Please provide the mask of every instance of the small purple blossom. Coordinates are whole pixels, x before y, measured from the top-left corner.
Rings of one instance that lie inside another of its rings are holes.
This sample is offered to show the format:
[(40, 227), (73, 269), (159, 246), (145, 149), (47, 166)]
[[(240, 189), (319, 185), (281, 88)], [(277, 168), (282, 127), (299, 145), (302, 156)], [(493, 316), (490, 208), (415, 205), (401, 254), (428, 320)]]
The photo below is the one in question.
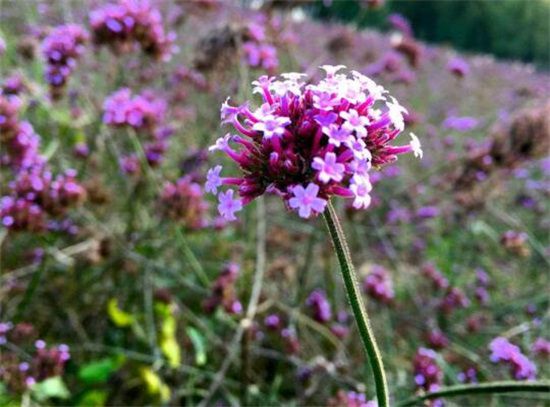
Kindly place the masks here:
[(326, 207), (327, 201), (318, 197), (319, 186), (311, 182), (305, 189), (300, 185), (294, 187), (292, 191), (294, 197), (289, 199), (289, 204), (291, 208), (298, 209), (299, 216), (303, 218), (309, 218), (313, 211), (317, 213), (322, 213)]
[(330, 182), (332, 180), (338, 182), (342, 180), (344, 174), (345, 166), (342, 164), (337, 162), (336, 154), (331, 152), (327, 152), (324, 159), (319, 157), (315, 157), (313, 161), (312, 168), (318, 171), (318, 177), (321, 182), (326, 183)]
[(218, 209), (219, 213), (228, 221), (232, 221), (236, 220), (235, 213), (241, 210), (243, 206), (241, 199), (235, 198), (233, 196), (235, 191), (230, 189), (225, 192), (219, 192), (218, 197), (219, 202)]
[(490, 360), (495, 363), (500, 362), (504, 362), (510, 365), (511, 373), (516, 380), (528, 380), (536, 378), (536, 366), (521, 352), (520, 348), (513, 344), (503, 337), (494, 338), (489, 345), (491, 353)]
[(218, 165), (208, 171), (207, 176), (207, 180), (205, 184), (205, 191), (211, 193), (215, 195), (217, 194), (217, 188), (222, 185), (222, 181), (220, 175), (222, 169), (222, 165)]

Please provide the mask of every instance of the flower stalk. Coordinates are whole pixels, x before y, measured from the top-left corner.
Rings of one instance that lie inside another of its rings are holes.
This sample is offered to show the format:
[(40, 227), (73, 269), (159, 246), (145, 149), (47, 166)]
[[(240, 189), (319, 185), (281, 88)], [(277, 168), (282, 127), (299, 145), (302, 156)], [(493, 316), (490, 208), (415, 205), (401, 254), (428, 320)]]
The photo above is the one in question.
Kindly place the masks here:
[(379, 407), (385, 407), (389, 406), (389, 393), (382, 360), (380, 352), (377, 345), (362, 296), (356, 273), (352, 263), (350, 254), (343, 230), (339, 221), (334, 207), (329, 200), (326, 209), (323, 214), (338, 258), (346, 290), (365, 350), (374, 375), (378, 403)]
[(550, 381), (501, 381), (495, 382), (459, 385), (444, 387), (437, 391), (428, 393), (397, 403), (397, 407), (419, 406), (423, 401), (443, 397), (462, 396), (476, 394), (500, 394), (516, 392), (539, 392), (546, 393), (550, 392)]

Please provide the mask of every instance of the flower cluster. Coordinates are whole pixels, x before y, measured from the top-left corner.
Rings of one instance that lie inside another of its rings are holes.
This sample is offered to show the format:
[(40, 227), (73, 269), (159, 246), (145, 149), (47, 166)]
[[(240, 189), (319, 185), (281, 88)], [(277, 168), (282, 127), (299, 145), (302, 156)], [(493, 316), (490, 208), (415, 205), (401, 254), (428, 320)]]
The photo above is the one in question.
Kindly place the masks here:
[(426, 340), (430, 347), (437, 350), (445, 348), (449, 345), (449, 340), (445, 334), (441, 330), (437, 329), (431, 329), (426, 336)]
[(448, 62), (447, 69), (454, 75), (459, 78), (462, 78), (468, 75), (470, 70), (469, 64), (463, 59), (458, 57), (455, 57)]
[(383, 303), (388, 304), (392, 302), (395, 296), (392, 281), (388, 271), (383, 267), (379, 265), (374, 265), (367, 276), (363, 279), (363, 288), (365, 293), (374, 299)]
[(511, 373), (516, 380), (524, 380), (535, 379), (536, 375), (536, 367), (521, 351), (519, 347), (511, 343), (505, 337), (498, 337), (493, 339), (489, 345), (491, 353), (490, 360), (495, 363), (502, 362), (509, 364)]
[(430, 349), (424, 348), (419, 348), (413, 360), (414, 380), (418, 389), (422, 389), (429, 392), (437, 391), (440, 387), (443, 381), (443, 373), (436, 360), (436, 352)]
[(47, 65), (45, 73), (45, 78), (50, 86), (52, 96), (54, 99), (60, 97), (63, 89), (67, 82), (70, 75), (76, 67), (77, 59), (81, 56), (84, 51), (84, 45), (88, 38), (87, 32), (81, 27), (75, 24), (57, 26), (42, 42), (41, 49)]
[(457, 287), (449, 287), (445, 293), (439, 304), (439, 307), (444, 313), (449, 314), (456, 309), (469, 307), (470, 301), (461, 289)]
[(253, 68), (262, 68), (269, 72), (274, 71), (278, 66), (278, 61), (277, 50), (275, 46), (267, 42), (264, 26), (251, 22), (246, 37), (247, 39), (242, 46), (247, 64)]
[(108, 4), (101, 8), (95, 10), (90, 13), (90, 22), (93, 32), (93, 39), (96, 44), (110, 46), (114, 52), (130, 52), (138, 45), (145, 54), (149, 55), (156, 59), (168, 60), (176, 49), (174, 45), (175, 33), (165, 33), (161, 13), (147, 0), (120, 0), (115, 4)]
[[(70, 358), (70, 354), (69, 347), (64, 344), (48, 348), (44, 340), (35, 340), (34, 347), (34, 351), (27, 360), (22, 359), (21, 353), (14, 352), (9, 348), (0, 352), (0, 380), (7, 385), (10, 390), (17, 392), (21, 392), (34, 385), (48, 378), (61, 375), (63, 374), (65, 365)], [(15, 327), (10, 323), (0, 323), (0, 345), (6, 344), (6, 335), (9, 334), (11, 340), (18, 343), (20, 345), (28, 340), (34, 334), (32, 325), (24, 323), (17, 324)]]
[(535, 354), (543, 356), (548, 357), (550, 356), (550, 341), (544, 338), (540, 337), (532, 344), (532, 352)]
[(183, 176), (174, 183), (168, 182), (164, 185), (160, 197), (160, 202), (161, 210), (164, 216), (175, 221), (180, 222), (188, 229), (199, 229), (206, 226), (205, 213), (207, 209), (207, 204), (203, 197), (203, 192), (201, 187), (198, 183), (194, 182), (190, 176)]
[(521, 257), (526, 257), (530, 255), (530, 249), (528, 243), (528, 237), (527, 233), (520, 231), (509, 230), (502, 234), (500, 241), (502, 245), (505, 249), (511, 253)]
[(490, 298), (489, 294), (488, 289), (490, 282), (489, 275), (482, 269), (480, 268), (476, 270), (476, 285), (474, 291), (474, 295), (476, 299), (480, 304), (485, 305), (489, 302)]
[(64, 214), (69, 207), (77, 205), (85, 199), (86, 192), (76, 179), (76, 171), (68, 170), (63, 174), (54, 177), (46, 166), (33, 166), (20, 171), (14, 180), (9, 183), (11, 194), (0, 198), (0, 218), (4, 227), (13, 230), (20, 230), (41, 231), (50, 226), (56, 227), (56, 223), (47, 224), (47, 215), (58, 217)]
[[(225, 134), (209, 150), (221, 150), (239, 165), (243, 177), (220, 177), (221, 165), (209, 171), (206, 190), (216, 194), (219, 186), (232, 185), (238, 187), (238, 199), (232, 190), (218, 193), (220, 213), (227, 219), (235, 219), (234, 213), (255, 198), (267, 192), (280, 195), (288, 207), (298, 212), (301, 217), (308, 218), (323, 212), (330, 197), (334, 195), (352, 199), (354, 209), (366, 209), (372, 201), (369, 194), (372, 188), (369, 178), (370, 166), (378, 167), (395, 161), (398, 154), (414, 152), (417, 157), (422, 155), (419, 141), (413, 134), (410, 145), (394, 146), (390, 144), (404, 129), (403, 115), (406, 111), (387, 91), (367, 77), (354, 71), (351, 76), (336, 73), (344, 66), (323, 66), (327, 76), (316, 84), (305, 84), (303, 74), (292, 73), (282, 74), (283, 80), (263, 76), (253, 83), (255, 93), (261, 93), (264, 104), (252, 111), (248, 103), (235, 107), (226, 102), (222, 105), (221, 118), (224, 123), (230, 123), (241, 135)], [(385, 105), (386, 110), (374, 107), (379, 102)], [(240, 150), (234, 150), (233, 145), (241, 146)]]
[(159, 124), (163, 122), (166, 112), (166, 103), (164, 100), (146, 92), (133, 96), (131, 90), (127, 88), (122, 88), (115, 92), (105, 99), (103, 106), (103, 122), (114, 127), (130, 127), (137, 131), (150, 131), (156, 128)]
[(309, 308), (311, 312), (313, 319), (320, 323), (325, 323), (331, 320), (332, 316), (331, 306), (325, 294), (322, 290), (315, 290), (311, 292), (306, 301), (306, 304)]
[(82, 202), (86, 194), (84, 189), (76, 180), (76, 174), (75, 170), (69, 170), (64, 174), (54, 177), (45, 160), (39, 153), (40, 139), (28, 122), (19, 122), (17, 115), (22, 102), (15, 96), (4, 96), (0, 94), (0, 127), (2, 131), (0, 141), (4, 153), (0, 157), (0, 162), (11, 167), (14, 172), (14, 177), (8, 184), (9, 194), (0, 198), (0, 220), (3, 226), (10, 230), (19, 231), (19, 230), (42, 231), (49, 228), (59, 229), (57, 224), (52, 221), (48, 222), (48, 217), (58, 217), (65, 214), (68, 208)]
[(330, 399), (327, 404), (327, 407), (376, 407), (377, 403), (371, 400), (367, 400), (366, 396), (363, 392), (347, 391), (340, 390), (335, 397)]
[(432, 264), (427, 264), (422, 267), (422, 275), (428, 279), (431, 283), (434, 289), (439, 290), (447, 289), (449, 287), (449, 283), (448, 279), (444, 277), (440, 271), (438, 271), (436, 267)]
[(238, 299), (235, 292), (235, 283), (239, 274), (239, 266), (234, 263), (229, 263), (223, 268), (221, 273), (213, 285), (211, 294), (203, 303), (203, 307), (205, 311), (210, 313), (213, 312), (221, 305), (227, 313), (234, 314), (240, 314), (243, 310), (242, 304)]

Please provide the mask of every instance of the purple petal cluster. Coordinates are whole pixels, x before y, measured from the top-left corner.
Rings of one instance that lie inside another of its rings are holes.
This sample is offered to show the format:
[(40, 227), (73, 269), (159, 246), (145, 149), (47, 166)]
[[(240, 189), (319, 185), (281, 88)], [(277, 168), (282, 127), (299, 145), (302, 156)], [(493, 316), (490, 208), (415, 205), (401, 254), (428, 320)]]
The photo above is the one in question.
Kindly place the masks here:
[(419, 348), (413, 360), (414, 381), (417, 388), (429, 392), (435, 391), (439, 389), (443, 382), (443, 372), (437, 363), (436, 358), (437, 355), (435, 351), (425, 348)]
[(447, 69), (454, 75), (460, 78), (462, 78), (469, 74), (470, 69), (469, 65), (464, 59), (457, 57), (455, 57), (448, 62)]
[(404, 129), (404, 108), (380, 86), (367, 77), (357, 72), (352, 72), (351, 76), (337, 73), (344, 66), (323, 66), (327, 76), (316, 84), (305, 84), (303, 74), (293, 73), (283, 74), (281, 80), (265, 76), (254, 82), (254, 92), (261, 95), (263, 102), (259, 108), (251, 110), (248, 102), (240, 106), (232, 106), (226, 101), (221, 107), (221, 122), (231, 124), (240, 135), (228, 134), (216, 141), (209, 151), (221, 150), (237, 163), (242, 173), (241, 177), (220, 177), (221, 169), (209, 184), (237, 186), (239, 198), (221, 192), (217, 195), (225, 202), (222, 208), (230, 207), (226, 217), (232, 220), (235, 212), (255, 198), (267, 192), (279, 195), (290, 209), (296, 210), (302, 218), (308, 218), (323, 212), (329, 198), (334, 195), (352, 199), (355, 210), (369, 207), (372, 186), (369, 179), (369, 170), (395, 161), (399, 154), (411, 152), (421, 158), (422, 152), (418, 139), (413, 134), (411, 144), (396, 146), (390, 144)]
[(388, 304), (392, 302), (395, 296), (393, 285), (389, 272), (382, 266), (378, 265), (374, 265), (367, 276), (363, 279), (363, 289), (365, 293), (374, 299), (383, 303)]
[(73, 169), (54, 177), (45, 160), (39, 153), (40, 139), (28, 122), (19, 122), (17, 114), (21, 104), (16, 96), (4, 96), (0, 94), (0, 126), (2, 131), (0, 139), (2, 150), (0, 157), (1, 164), (9, 166), (13, 169), (13, 179), (8, 182), (8, 194), (0, 197), (0, 220), (3, 226), (10, 230), (17, 231), (25, 230), (32, 231), (41, 231), (55, 224), (48, 221), (50, 217), (57, 218), (65, 214), (68, 208), (82, 202), (86, 196), (86, 192), (76, 179), (76, 173)]
[(306, 304), (309, 308), (312, 316), (317, 322), (322, 323), (326, 323), (330, 321), (332, 317), (332, 313), (331, 306), (323, 290), (315, 290), (311, 292), (306, 301)]
[(534, 354), (546, 357), (550, 357), (550, 341), (544, 338), (540, 337), (532, 344), (532, 345), (531, 349)]
[(509, 365), (512, 376), (517, 380), (528, 380), (536, 378), (536, 367), (521, 351), (519, 347), (513, 344), (503, 337), (494, 338), (489, 345), (491, 353), (490, 360), (495, 363), (503, 362)]
[(74, 71), (78, 59), (83, 53), (85, 49), (84, 45), (88, 39), (88, 34), (80, 25), (73, 24), (59, 26), (55, 28), (46, 36), (41, 45), (42, 53), (46, 62), (45, 78), (51, 89), (52, 97), (56, 98), (60, 96), (62, 90), (66, 84), (70, 75)]
[(104, 123), (116, 127), (123, 127), (127, 126), (131, 127), (137, 131), (151, 131), (164, 121), (167, 106), (164, 100), (156, 97), (150, 93), (146, 92), (139, 94), (133, 96), (131, 90), (127, 88), (123, 88), (115, 92), (105, 99), (103, 106), (104, 111), (103, 118)]
[(156, 59), (168, 60), (177, 49), (174, 45), (175, 33), (166, 33), (163, 27), (163, 20), (159, 10), (153, 7), (152, 3), (147, 0), (120, 0), (116, 3), (108, 4), (91, 12), (89, 20), (93, 31), (93, 41), (99, 45), (108, 45), (115, 53), (122, 52), (129, 52), (139, 46), (144, 53)]
[(160, 197), (160, 204), (163, 215), (168, 218), (183, 224), (187, 229), (194, 230), (205, 227), (207, 223), (205, 216), (208, 206), (203, 196), (203, 192), (201, 186), (197, 183), (193, 181), (191, 176), (183, 176), (174, 183), (170, 182), (164, 184)]
[(249, 23), (247, 39), (248, 40), (243, 43), (242, 48), (244, 52), (245, 60), (248, 65), (253, 68), (259, 68), (264, 69), (268, 72), (272, 72), (279, 66), (277, 51), (276, 47), (268, 42), (264, 26), (261, 25), (254, 22)]
[[(34, 345), (34, 351), (28, 354), (29, 358), (22, 359), (21, 352), (17, 353), (9, 348), (2, 350), (0, 373), (0, 380), (8, 386), (11, 390), (18, 391), (24, 391), (35, 384), (51, 377), (59, 376), (64, 373), (65, 365), (71, 357), (69, 347), (64, 344), (47, 348), (45, 341), (38, 339)], [(6, 326), (11, 329), (5, 322), (0, 325), (0, 330)]]

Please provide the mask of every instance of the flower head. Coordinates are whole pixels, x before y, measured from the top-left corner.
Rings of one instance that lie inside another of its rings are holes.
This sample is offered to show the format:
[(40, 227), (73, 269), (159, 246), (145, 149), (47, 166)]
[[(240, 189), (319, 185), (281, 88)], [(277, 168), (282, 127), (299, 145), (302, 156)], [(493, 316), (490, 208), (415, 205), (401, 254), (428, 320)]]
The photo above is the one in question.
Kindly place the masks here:
[[(304, 74), (288, 73), (279, 78), (264, 76), (253, 82), (253, 92), (263, 98), (259, 108), (251, 108), (248, 102), (236, 107), (229, 105), (227, 100), (223, 103), (221, 111), (222, 122), (232, 125), (239, 135), (233, 136), (229, 134), (217, 141), (210, 151), (221, 150), (236, 162), (241, 172), (241, 177), (218, 179), (218, 172), (209, 172), (206, 189), (216, 191), (222, 185), (235, 185), (240, 198), (239, 204), (244, 205), (266, 192), (280, 196), (289, 208), (295, 210), (304, 218), (321, 213), (332, 195), (353, 199), (356, 209), (369, 207), (371, 186), (367, 173), (372, 167), (379, 168), (396, 160), (399, 154), (414, 152), (416, 156), (421, 156), (420, 142), (414, 137), (410, 144), (396, 146), (391, 144), (406, 126), (402, 115), (408, 111), (371, 79), (355, 71), (350, 75), (343, 73), (344, 66), (323, 66), (327, 76), (317, 83), (306, 84)], [(233, 197), (233, 193), (219, 196), (227, 205), (220, 203), (220, 211), (232, 208)], [(229, 211), (226, 219), (233, 218), (234, 211)]]

